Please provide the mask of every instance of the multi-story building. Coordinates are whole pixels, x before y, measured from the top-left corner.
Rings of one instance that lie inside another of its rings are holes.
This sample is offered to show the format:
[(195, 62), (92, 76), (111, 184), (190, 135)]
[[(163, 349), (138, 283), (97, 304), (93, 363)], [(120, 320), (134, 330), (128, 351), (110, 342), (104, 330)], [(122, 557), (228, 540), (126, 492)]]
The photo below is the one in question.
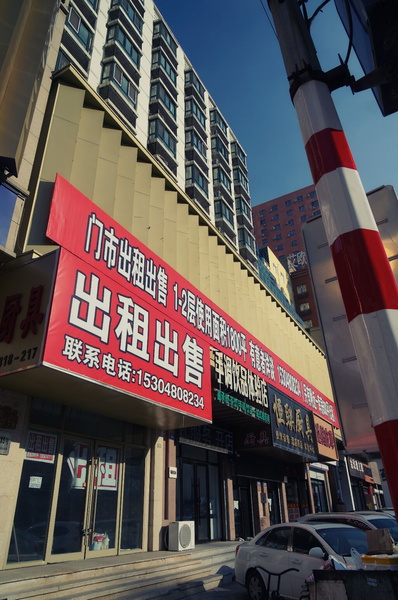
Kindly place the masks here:
[(253, 207), (253, 220), (255, 231), (255, 238), (260, 250), (264, 247), (269, 247), (290, 273), (307, 266), (304, 243), (301, 234), (301, 229), (304, 223), (314, 217), (320, 215), (319, 203), (316, 192), (315, 187), (311, 185), (274, 199), (264, 202)]
[[(319, 323), (317, 311), (309, 274), (304, 242), (301, 231), (303, 225), (309, 220), (320, 215), (319, 203), (316, 192), (315, 187), (311, 185), (253, 207), (253, 218), (256, 241), (259, 247), (260, 257), (269, 247), (289, 272), (292, 282), (296, 310), (304, 325), (311, 333), (318, 331)], [(316, 336), (317, 342), (320, 343), (320, 337)]]
[[(0, 253), (0, 561), (2, 593), (9, 598), (32, 595), (49, 598), (54, 590), (65, 595), (65, 587), (98, 581), (100, 567), (109, 592), (115, 598), (134, 593), (133, 565), (137, 550), (155, 552), (165, 548), (171, 522), (189, 532), (189, 545), (252, 535), (269, 524), (295, 518), (315, 507), (314, 493), (330, 508), (336, 499), (325, 464), (320, 472), (319, 463), (336, 458), (339, 423), (324, 354), (296, 317), (262, 279), (232, 239), (245, 238), (251, 222), (244, 153), (206, 91), (203, 105), (190, 67), (178, 46), (176, 63), (167, 47), (173, 39), (151, 1), (112, 1), (4, 0), (0, 5)], [(47, 564), (89, 559), (93, 570), (65, 564), (64, 575), (49, 582)], [(142, 44), (136, 74), (126, 56), (141, 38)], [(175, 131), (168, 115), (166, 91), (177, 102)], [(177, 96), (165, 77), (172, 67), (177, 70)], [(129, 120), (121, 111), (130, 96), (137, 102)], [(72, 53), (80, 59), (55, 68), (60, 49), (72, 61)], [(99, 597), (96, 589), (79, 588), (87, 598)], [(16, 577), (14, 567), (37, 566)], [(142, 20), (142, 36), (132, 22)], [(129, 565), (121, 578), (120, 565)], [(200, 125), (199, 108), (205, 117)]]
[(212, 221), (223, 235), (254, 268), (256, 264), (256, 250), (253, 231), (246, 154), (217, 106), (206, 89), (152, 0), (70, 0), (56, 66), (57, 70), (70, 63), (76, 65), (88, 82), (125, 123), (138, 139), (171, 175), (178, 184)]

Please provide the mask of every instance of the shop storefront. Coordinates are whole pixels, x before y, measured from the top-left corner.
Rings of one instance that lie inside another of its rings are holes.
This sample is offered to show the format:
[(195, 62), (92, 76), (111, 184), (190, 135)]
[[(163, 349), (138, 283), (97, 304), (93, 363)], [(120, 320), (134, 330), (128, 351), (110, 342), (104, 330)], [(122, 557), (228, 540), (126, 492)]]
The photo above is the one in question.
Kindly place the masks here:
[(351, 480), (352, 495), (353, 495), (355, 510), (373, 510), (378, 507), (374, 500), (373, 481), (372, 471), (369, 466), (351, 455), (347, 457), (348, 468)]
[[(271, 350), (62, 177), (56, 177), (46, 235), (55, 245), (40, 259), (28, 254), (2, 274), (0, 365), (2, 387), (0, 407), (5, 416), (2, 424), (0, 452), (9, 501), (0, 520), (0, 530), (7, 544), (2, 550), (2, 566), (82, 559), (164, 548), (169, 522), (193, 522), (195, 543), (234, 539), (254, 534), (268, 525), (293, 517), (289, 491), (297, 482), (300, 495), (307, 484), (304, 465), (317, 459), (311, 417), (314, 409), (336, 424), (338, 420), (333, 403)], [(303, 493), (299, 501), (299, 511), (307, 511)], [(296, 481), (289, 468), (292, 464), (299, 474)]]
[[(324, 462), (311, 463), (309, 472), (310, 476), (313, 500), (313, 508), (314, 512), (327, 512), (333, 510), (332, 496), (330, 486), (329, 473), (330, 469), (335, 468), (338, 464), (338, 451), (333, 426), (329, 423), (317, 415), (313, 415), (316, 444), (319, 460)], [(337, 489), (336, 496), (339, 496)]]
[(178, 430), (177, 435), (178, 444), (177, 449), (177, 505), (176, 510), (177, 520), (194, 522), (196, 543), (228, 539), (229, 535), (228, 518), (226, 507), (228, 502), (227, 483), (228, 464), (231, 460), (233, 449), (232, 433), (212, 426), (198, 427), (186, 428)]
[(144, 506), (148, 501), (145, 482), (147, 447), (147, 433), (146, 428), (117, 420), (103, 417), (74, 408), (34, 398), (31, 403), (29, 430), (7, 560), (8, 564), (30, 561), (59, 561), (114, 554), (129, 550), (143, 548)]

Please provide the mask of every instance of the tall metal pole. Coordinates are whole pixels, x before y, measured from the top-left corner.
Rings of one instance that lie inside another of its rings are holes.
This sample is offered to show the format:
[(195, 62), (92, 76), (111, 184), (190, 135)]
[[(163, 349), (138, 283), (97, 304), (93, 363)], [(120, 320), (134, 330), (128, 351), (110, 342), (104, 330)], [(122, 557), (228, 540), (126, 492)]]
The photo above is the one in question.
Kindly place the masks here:
[(311, 171), (316, 189), (328, 241), (334, 263), (369, 408), (395, 511), (398, 515), (398, 289), (371, 210), (331, 96), (326, 77), (321, 69), (311, 37), (297, 0), (268, 0), (272, 14), (290, 86), (290, 92), (297, 114)]

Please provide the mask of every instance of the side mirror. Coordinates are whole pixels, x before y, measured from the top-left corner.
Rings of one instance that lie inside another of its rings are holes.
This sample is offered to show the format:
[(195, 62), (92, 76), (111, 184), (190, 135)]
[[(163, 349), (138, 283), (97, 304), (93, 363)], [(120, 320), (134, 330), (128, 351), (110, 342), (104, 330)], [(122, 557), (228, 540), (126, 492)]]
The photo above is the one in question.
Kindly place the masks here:
[(309, 552), (309, 556), (313, 558), (325, 559), (325, 552), (319, 547), (312, 547)]

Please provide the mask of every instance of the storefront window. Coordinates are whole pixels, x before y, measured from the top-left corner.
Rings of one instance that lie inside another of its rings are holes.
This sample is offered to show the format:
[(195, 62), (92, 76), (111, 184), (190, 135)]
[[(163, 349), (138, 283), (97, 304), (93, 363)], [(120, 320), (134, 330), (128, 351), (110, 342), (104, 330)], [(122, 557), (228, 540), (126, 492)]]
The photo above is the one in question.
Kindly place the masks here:
[(38, 431), (32, 432), (28, 435), (31, 442), (31, 449), (27, 451), (23, 466), (8, 556), (8, 563), (15, 563), (27, 561), (43, 560), (44, 556), (47, 527), (50, 511), (55, 468), (54, 462), (57, 440), (57, 436)]
[(325, 481), (319, 480), (311, 479), (311, 483), (312, 487), (315, 512), (327, 512), (329, 509), (327, 501), (326, 491), (325, 486)]
[(142, 548), (142, 531), (144, 500), (144, 485), (145, 453), (144, 449), (127, 448), (125, 460), (125, 472), (123, 502), (122, 528), (121, 531), (121, 550), (127, 550), (131, 549)]
[[(8, 563), (48, 560), (50, 555), (60, 560), (75, 558), (87, 558), (102, 551), (115, 554), (119, 551), (142, 548), (144, 501), (144, 484), (147, 428), (35, 398), (31, 406), (31, 423), (26, 444), (26, 450), (8, 554)], [(53, 432), (40, 430), (40, 424), (53, 427)]]
[(31, 405), (31, 423), (37, 425), (58, 428), (60, 425), (62, 405), (53, 402), (49, 402), (40, 398), (33, 398)]
[(177, 519), (185, 521), (195, 521), (196, 542), (214, 541), (222, 538), (222, 510), (219, 465), (219, 453), (199, 447), (186, 444), (179, 444), (179, 450), (180, 456), (178, 469), (181, 476), (179, 477), (180, 487), (177, 494)]
[(112, 439), (120, 442), (123, 438), (123, 422), (118, 420), (87, 412), (76, 408), (65, 407), (65, 418), (64, 429), (75, 433), (79, 433), (96, 438)]

